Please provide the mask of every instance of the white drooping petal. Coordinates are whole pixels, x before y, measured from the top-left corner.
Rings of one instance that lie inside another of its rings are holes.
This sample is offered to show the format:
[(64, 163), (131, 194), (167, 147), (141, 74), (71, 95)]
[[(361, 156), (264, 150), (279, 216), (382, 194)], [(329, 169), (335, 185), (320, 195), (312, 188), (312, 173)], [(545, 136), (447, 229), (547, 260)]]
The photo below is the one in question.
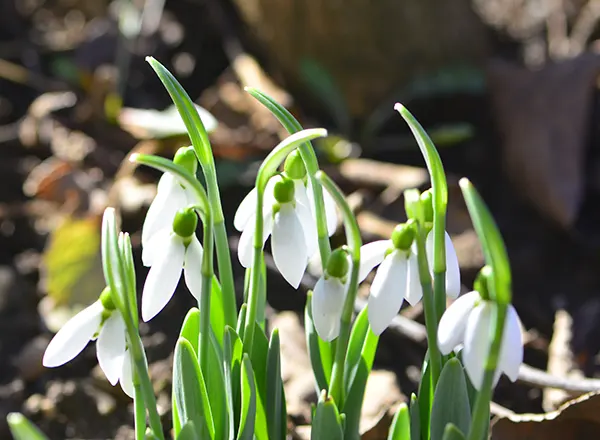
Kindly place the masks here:
[[(483, 380), (485, 364), (488, 356), (491, 340), (491, 329), (490, 327), (493, 309), (495, 304), (489, 301), (483, 301), (473, 308), (467, 320), (464, 339), (463, 358), (465, 368), (474, 387), (480, 391)], [(500, 376), (497, 372), (496, 376)]]
[(279, 212), (275, 215), (271, 240), (271, 245), (274, 261), (277, 268), (286, 281), (294, 288), (298, 288), (307, 265), (308, 259), (307, 245), (302, 226), (294, 208), (291, 203), (285, 203), (280, 206)]
[(389, 325), (400, 309), (406, 293), (408, 265), (407, 257), (403, 252), (396, 250), (387, 256), (379, 267), (372, 285), (368, 301), (368, 314), (369, 320), (372, 330), (376, 335), (380, 335)]
[(98, 364), (113, 387), (118, 381), (122, 371), (123, 365), (123, 358), (126, 347), (125, 334), (126, 330), (124, 321), (118, 311), (113, 311), (108, 319), (103, 323), (96, 344)]
[(185, 247), (180, 237), (173, 233), (166, 242), (161, 255), (155, 259), (146, 279), (143, 290), (141, 310), (142, 312), (142, 319), (146, 322), (150, 320), (164, 308), (173, 295), (181, 276), (184, 260)]
[(503, 332), (503, 338), (498, 367), (513, 383), (518, 377), (519, 369), (523, 361), (523, 343), (520, 325), (520, 321), (516, 311), (512, 305), (508, 305), (505, 326)]
[(200, 302), (202, 287), (202, 276), (201, 272), (203, 251), (202, 247), (195, 234), (192, 237), (191, 241), (187, 247), (184, 260), (184, 276), (186, 284), (191, 294)]
[(372, 270), (384, 260), (386, 251), (393, 247), (391, 240), (378, 240), (380, 241), (375, 241), (362, 246), (360, 250), (361, 256), (359, 271), (359, 283), (363, 281)]
[(312, 313), (314, 326), (320, 338), (325, 341), (328, 342), (338, 337), (340, 328), (340, 320), (346, 293), (346, 288), (338, 278), (332, 277), (327, 279), (321, 278), (317, 281), (314, 289), (312, 299)]
[(98, 330), (100, 326), (103, 307), (99, 301), (96, 301), (69, 320), (59, 331), (50, 342), (44, 354), (42, 363), (46, 367), (57, 367), (68, 362), (77, 356), (86, 346)]
[[(336, 204), (333, 198), (328, 191), (323, 188), (322, 190), (323, 196), (323, 200), (327, 224), (328, 235), (331, 237), (336, 231), (338, 222), (338, 218)], [(309, 178), (307, 191), (313, 216), (316, 211), (316, 206), (313, 194), (312, 184)]]
[(310, 259), (318, 249), (318, 236), (315, 219), (314, 219), (310, 210), (307, 206), (300, 203), (296, 203), (295, 209), (302, 226), (307, 246), (307, 254)]
[(406, 300), (411, 306), (415, 306), (421, 299), (423, 295), (422, 284), (421, 286), (418, 263), (418, 259), (416, 253), (410, 252), (408, 260), (407, 289)]
[(308, 195), (307, 189), (302, 179), (293, 179), (294, 187), (294, 198), (296, 202), (301, 204), (305, 206), (310, 212), (311, 207)]
[(188, 203), (187, 196), (185, 191), (174, 177), (169, 173), (165, 173), (161, 178), (158, 185), (156, 196), (149, 208), (142, 229), (142, 246), (145, 247), (152, 238), (155, 233), (165, 228), (170, 228), (176, 213), (179, 209), (186, 207)]
[(172, 226), (170, 225), (154, 233), (147, 243), (143, 246), (142, 253), (142, 262), (145, 267), (151, 267), (154, 261), (159, 258), (163, 252), (165, 244), (169, 239), (172, 232)]
[(119, 378), (119, 382), (124, 393), (128, 395), (130, 398), (134, 398), (133, 372), (131, 355), (128, 349), (124, 353), (121, 373)]
[[(461, 286), (460, 271), (458, 259), (451, 238), (447, 232), (445, 232), (446, 275), (446, 294), (452, 298), (456, 298), (460, 295)], [(431, 230), (426, 237), (426, 253), (431, 272), (433, 275), (433, 258), (434, 254), (433, 250), (434, 244), (434, 234)]]
[(247, 225), (249, 220), (253, 219), (256, 211), (256, 202), (258, 190), (254, 187), (244, 198), (240, 204), (235, 214), (234, 219), (234, 225), (235, 229), (239, 231), (243, 231)]
[(476, 304), (481, 298), (478, 292), (472, 291), (458, 298), (444, 313), (439, 323), (437, 339), (438, 339), (438, 346), (443, 355), (447, 355), (456, 348), (459, 344), (463, 343), (465, 336), (465, 331), (467, 324), (468, 318)]
[[(242, 266), (249, 269), (253, 264), (255, 222), (254, 217), (243, 231), (238, 242), (238, 258)], [(263, 218), (263, 248), (266, 241), (271, 234), (273, 225), (273, 221), (271, 211), (268, 211)]]

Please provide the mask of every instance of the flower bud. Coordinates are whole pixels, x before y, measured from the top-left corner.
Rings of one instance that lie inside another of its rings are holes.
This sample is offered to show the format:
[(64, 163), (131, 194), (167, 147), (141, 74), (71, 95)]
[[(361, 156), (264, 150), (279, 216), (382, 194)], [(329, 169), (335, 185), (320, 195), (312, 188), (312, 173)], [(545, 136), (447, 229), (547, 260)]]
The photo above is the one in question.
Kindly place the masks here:
[(292, 152), (288, 155), (285, 161), (284, 166), (284, 171), (287, 177), (291, 179), (303, 179), (306, 175), (306, 169), (303, 161), (297, 149)]
[(433, 198), (431, 189), (427, 189), (429, 190), (424, 191), (420, 196), (421, 203), (424, 214), (424, 222), (433, 222)]
[(396, 226), (392, 234), (391, 239), (394, 246), (397, 249), (407, 251), (411, 246), (415, 237), (415, 231), (411, 224), (403, 223)]
[(347, 274), (349, 269), (349, 265), (346, 251), (342, 249), (337, 249), (333, 251), (328, 260), (326, 268), (327, 275), (340, 279), (345, 278)]
[(273, 194), (276, 201), (280, 204), (289, 203), (294, 200), (294, 190), (295, 192), (294, 182), (290, 179), (285, 177), (277, 182), (274, 187)]
[(99, 300), (101, 303), (104, 309), (110, 311), (115, 310), (115, 306), (113, 300), (112, 301), (111, 291), (109, 287), (105, 287), (100, 296)]
[(176, 153), (173, 160), (174, 163), (183, 167), (192, 174), (195, 175), (197, 169), (198, 163), (193, 147), (189, 146), (179, 148)]
[(180, 209), (176, 214), (173, 221), (173, 231), (179, 236), (183, 238), (187, 238), (192, 236), (196, 229), (198, 221), (196, 213), (190, 208), (186, 208), (184, 209)]

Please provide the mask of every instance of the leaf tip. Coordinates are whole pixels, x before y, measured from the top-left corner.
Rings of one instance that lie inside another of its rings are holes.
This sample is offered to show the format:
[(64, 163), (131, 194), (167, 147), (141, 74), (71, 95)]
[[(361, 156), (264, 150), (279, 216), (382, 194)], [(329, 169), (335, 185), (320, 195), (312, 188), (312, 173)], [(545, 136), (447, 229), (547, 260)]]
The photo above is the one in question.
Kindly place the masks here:
[(140, 155), (139, 153), (134, 153), (129, 156), (129, 161), (133, 163), (137, 162), (138, 159)]
[(459, 185), (462, 190), (466, 190), (470, 188), (472, 185), (468, 178), (464, 177), (459, 180)]

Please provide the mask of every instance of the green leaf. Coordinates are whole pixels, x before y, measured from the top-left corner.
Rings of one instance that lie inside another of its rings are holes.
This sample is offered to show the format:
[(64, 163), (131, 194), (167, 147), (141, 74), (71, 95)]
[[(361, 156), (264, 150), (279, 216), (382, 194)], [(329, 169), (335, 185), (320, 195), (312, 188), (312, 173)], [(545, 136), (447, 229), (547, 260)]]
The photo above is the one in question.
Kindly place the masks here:
[(494, 300), (501, 304), (505, 305), (511, 303), (511, 286), (512, 280), (509, 261), (505, 245), (499, 230), (488, 208), (478, 192), (468, 179), (462, 178), (459, 182), (470, 216), (482, 246), (486, 261), (492, 268), (493, 272), (493, 285), (489, 287)]
[(339, 413), (334, 401), (330, 398), (326, 396), (326, 392), (323, 390), (317, 405), (312, 423), (311, 436), (311, 440), (341, 440), (345, 438), (344, 435), (343, 420)]
[(259, 324), (255, 322), (254, 339), (250, 355), (255, 378), (257, 399), (256, 400), (256, 415), (254, 431), (257, 440), (269, 440), (266, 408), (267, 394), (267, 363), (269, 348), (269, 342), (265, 334), (263, 329)]
[(176, 440), (195, 440), (199, 438), (199, 435), (196, 430), (193, 422), (190, 420), (183, 426), (179, 433), (175, 435)]
[(287, 431), (287, 420), (285, 394), (281, 377), (280, 347), (279, 334), (278, 329), (274, 329), (271, 335), (269, 346), (266, 377), (267, 381), (266, 412), (267, 421), (268, 421), (269, 434), (268, 438), (271, 440), (285, 440)]
[[(379, 337), (373, 333), (368, 325), (367, 313), (365, 308), (361, 313), (364, 316), (358, 320), (358, 326), (353, 327), (351, 338), (354, 337), (354, 342), (353, 351), (351, 357), (355, 358), (358, 347), (360, 347), (360, 356), (357, 361), (353, 359), (351, 360), (356, 363), (350, 367), (354, 370), (349, 374), (350, 383), (347, 383), (347, 394), (342, 410), (346, 417), (345, 432), (345, 440), (359, 439), (359, 425), (366, 384), (372, 367), (378, 342)], [(362, 348), (360, 344), (362, 341)]]
[(442, 440), (465, 440), (465, 436), (456, 426), (451, 423), (450, 423), (445, 427), (444, 434)]
[(188, 341), (193, 349), (197, 356), (199, 347), (200, 323), (200, 312), (198, 308), (192, 307), (188, 312), (185, 318), (180, 331), (179, 337), (184, 339)]
[(255, 380), (251, 362), (247, 354), (244, 354), (242, 359), (241, 378), (241, 414), (237, 440), (254, 440), (254, 434), (256, 410), (256, 395)]
[(216, 277), (213, 277), (210, 298), (210, 318), (212, 330), (220, 346), (222, 347), (225, 324), (225, 320), (223, 298), (221, 286)]
[(224, 358), (225, 391), (227, 398), (227, 404), (229, 415), (229, 427), (230, 439), (235, 438), (235, 427), (239, 426), (240, 421), (241, 395), (240, 387), (241, 375), (240, 377), (243, 348), (241, 340), (234, 330), (226, 326), (224, 334), (223, 352)]
[(209, 371), (205, 373), (208, 397), (210, 402), (215, 429), (215, 439), (226, 439), (230, 437), (230, 418), (234, 415), (228, 411), (227, 395), (223, 391), (226, 385), (224, 367), (224, 357), (215, 335), (211, 330), (210, 337), (210, 346), (207, 366)]
[(419, 413), (419, 422), (421, 430), (421, 438), (424, 440), (430, 440), (430, 432), (429, 428), (430, 424), (431, 410), (434, 395), (431, 382), (431, 372), (430, 365), (428, 361), (428, 353), (424, 362), (423, 369), (424, 373), (422, 374), (421, 381), (419, 385), (418, 395)]
[[(366, 347), (367, 341), (369, 337), (369, 333), (368, 309), (365, 307), (359, 314), (354, 322), (351, 334), (349, 339), (346, 358), (346, 363), (344, 383), (350, 388), (354, 380), (357, 370), (359, 366), (363, 351)], [(374, 340), (371, 336), (369, 344), (374, 344), (368, 348), (374, 352), (377, 346), (378, 340), (376, 336)], [(368, 366), (370, 371), (371, 366)]]
[(198, 431), (201, 439), (213, 439), (215, 431), (211, 408), (203, 375), (200, 369), (195, 352), (192, 346), (186, 339), (180, 338), (177, 342), (175, 349), (173, 377), (173, 393), (175, 394), (176, 406), (179, 412), (179, 420), (184, 424), (191, 420)]
[(441, 440), (445, 435), (445, 428), (448, 423), (452, 423), (461, 430), (466, 432), (469, 428), (471, 421), (471, 410), (467, 390), (467, 386), (462, 366), (458, 359), (454, 358), (447, 362), (442, 371), (435, 391), (431, 414), (431, 440)]
[(32, 423), (20, 413), (9, 413), (7, 416), (7, 421), (11, 433), (15, 440), (48, 440), (48, 438)]
[(409, 410), (408, 406), (403, 402), (399, 407), (392, 421), (388, 435), (388, 440), (411, 440), (411, 422), (410, 417)]
[(241, 307), (239, 313), (237, 323), (237, 334), (243, 341), (244, 335), (245, 323), (246, 319), (247, 309), (247, 305), (245, 302)]
[(410, 438), (413, 440), (421, 440), (420, 416), (420, 407), (418, 397), (412, 392), (409, 409), (410, 417)]
[(318, 391), (328, 390), (331, 373), (332, 369), (333, 361), (332, 351), (329, 344), (323, 341), (318, 335), (315, 328), (312, 316), (312, 292), (308, 291), (305, 309), (305, 331), (309, 356)]

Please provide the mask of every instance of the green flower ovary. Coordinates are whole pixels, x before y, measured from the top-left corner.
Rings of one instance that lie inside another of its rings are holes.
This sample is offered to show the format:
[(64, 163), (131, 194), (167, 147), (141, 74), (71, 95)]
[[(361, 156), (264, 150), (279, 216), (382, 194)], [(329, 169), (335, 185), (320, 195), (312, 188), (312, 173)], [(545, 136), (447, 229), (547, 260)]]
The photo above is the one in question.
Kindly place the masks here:
[(297, 149), (289, 154), (285, 161), (284, 165), (284, 169), (285, 175), (291, 179), (299, 180), (304, 178), (306, 175), (306, 169), (303, 161)]
[(415, 231), (413, 226), (405, 223), (396, 226), (392, 234), (391, 238), (394, 248), (406, 251), (406, 250), (410, 249), (411, 246), (415, 237)]
[(335, 249), (330, 256), (326, 267), (326, 271), (328, 275), (339, 279), (344, 279), (348, 273), (349, 267), (348, 256), (346, 251), (342, 249)]
[(183, 238), (188, 238), (192, 236), (195, 232), (198, 224), (198, 219), (196, 214), (193, 209), (189, 208), (181, 209), (177, 212), (173, 221), (173, 231), (179, 236)]

